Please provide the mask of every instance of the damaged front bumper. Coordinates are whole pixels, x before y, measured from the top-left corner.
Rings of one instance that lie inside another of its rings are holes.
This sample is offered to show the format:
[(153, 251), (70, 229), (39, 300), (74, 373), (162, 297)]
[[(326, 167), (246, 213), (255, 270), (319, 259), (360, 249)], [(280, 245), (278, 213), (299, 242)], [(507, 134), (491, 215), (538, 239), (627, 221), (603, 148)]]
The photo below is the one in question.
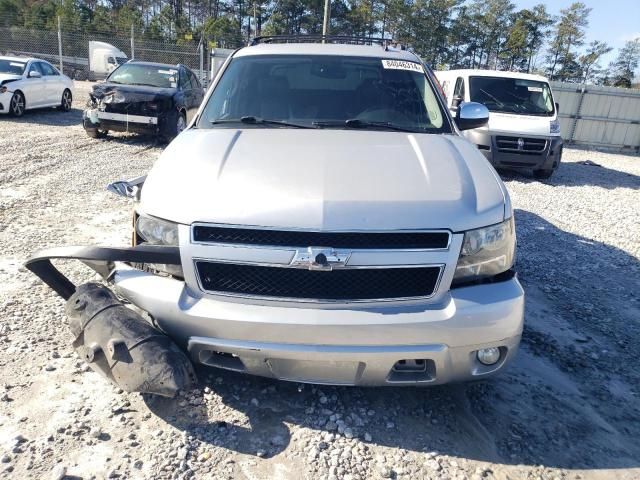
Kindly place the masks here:
[(120, 113), (116, 113), (103, 111), (97, 108), (91, 108), (84, 111), (83, 116), (83, 127), (86, 129), (96, 129), (108, 131), (117, 131), (144, 134), (155, 134), (162, 133), (163, 126), (162, 117), (154, 116), (133, 115)]
[(192, 365), (188, 358), (170, 338), (155, 328), (138, 313), (124, 305), (108, 287), (97, 283), (87, 283), (77, 287), (51, 263), (51, 259), (68, 259), (79, 260), (92, 268), (106, 280), (110, 278), (116, 261), (151, 263), (180, 264), (178, 248), (140, 246), (131, 248), (69, 247), (51, 249), (40, 252), (26, 262), (25, 266), (68, 302), (66, 308), (70, 329), (74, 337), (73, 346), (80, 357), (87, 361), (92, 368), (126, 391), (135, 391), (173, 397), (181, 390), (189, 387), (196, 380)]
[[(180, 279), (149, 273), (126, 264), (181, 264), (179, 248), (164, 246), (139, 246), (128, 248), (83, 247), (44, 251), (26, 263), (27, 267), (64, 298), (70, 298), (76, 287), (50, 263), (50, 258), (73, 258), (88, 264), (113, 285), (114, 291), (151, 316), (155, 326), (188, 352), (193, 362), (206, 365), (284, 380), (313, 383), (370, 386), (395, 385), (432, 385), (483, 378), (501, 371), (516, 354), (523, 326), (524, 293), (515, 275), (498, 282), (452, 289), (436, 304), (420, 305), (401, 303), (371, 308), (347, 305), (340, 308), (316, 308), (312, 306), (246, 303), (200, 294)], [(500, 360), (489, 367), (479, 362), (476, 355), (479, 350), (496, 347), (500, 350)]]

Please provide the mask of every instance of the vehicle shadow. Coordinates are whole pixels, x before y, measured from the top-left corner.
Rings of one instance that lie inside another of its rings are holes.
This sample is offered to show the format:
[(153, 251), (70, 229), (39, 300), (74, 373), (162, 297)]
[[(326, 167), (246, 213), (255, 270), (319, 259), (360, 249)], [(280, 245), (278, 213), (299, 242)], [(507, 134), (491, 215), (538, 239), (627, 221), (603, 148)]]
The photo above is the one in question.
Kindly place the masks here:
[(52, 126), (57, 127), (63, 127), (81, 125), (82, 121), (82, 114), (83, 110), (78, 108), (73, 108), (67, 112), (63, 112), (53, 108), (41, 108), (43, 109), (26, 110), (23, 116), (17, 118), (9, 115), (6, 119), (17, 124), (35, 124)]
[[(352, 436), (369, 446), (380, 445), (402, 449), (424, 463), (429, 452), (511, 466), (543, 466), (567, 469), (599, 469), (640, 467), (640, 426), (637, 421), (640, 409), (637, 387), (640, 383), (640, 362), (633, 347), (640, 341), (638, 298), (633, 296), (640, 288), (640, 269), (636, 258), (617, 248), (560, 230), (534, 213), (518, 210), (515, 215), (519, 239), (519, 271), (528, 296), (525, 329), (521, 350), (513, 364), (501, 375), (489, 381), (427, 388), (364, 388), (300, 385), (212, 369), (199, 368), (200, 387), (174, 400), (145, 395), (145, 403), (156, 416), (203, 442), (240, 453), (268, 458), (286, 451), (292, 440), (292, 431), (302, 427), (312, 432), (317, 450), (326, 449), (332, 435)], [(624, 312), (618, 311), (620, 303), (628, 305)], [(607, 289), (603, 288), (602, 279), (607, 279)]]
[(597, 186), (607, 189), (624, 188), (628, 188), (636, 190), (640, 189), (640, 176), (618, 170), (610, 169), (598, 164), (594, 161), (588, 161), (588, 151), (585, 151), (585, 157), (586, 163), (576, 162), (562, 162), (557, 171), (553, 174), (551, 178), (544, 180), (537, 179), (529, 172), (525, 172), (513, 170), (500, 170), (500, 176), (505, 181), (515, 180), (525, 183), (538, 182), (554, 186)]

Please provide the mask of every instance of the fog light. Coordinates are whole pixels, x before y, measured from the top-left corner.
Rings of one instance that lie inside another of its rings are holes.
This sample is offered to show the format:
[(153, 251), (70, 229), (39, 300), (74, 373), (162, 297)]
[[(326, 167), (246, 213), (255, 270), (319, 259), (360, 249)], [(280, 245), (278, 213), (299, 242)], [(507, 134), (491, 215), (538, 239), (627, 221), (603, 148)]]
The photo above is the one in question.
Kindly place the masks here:
[(477, 357), (480, 362), (485, 365), (494, 365), (499, 361), (500, 357), (500, 350), (497, 346), (484, 349), (478, 350)]

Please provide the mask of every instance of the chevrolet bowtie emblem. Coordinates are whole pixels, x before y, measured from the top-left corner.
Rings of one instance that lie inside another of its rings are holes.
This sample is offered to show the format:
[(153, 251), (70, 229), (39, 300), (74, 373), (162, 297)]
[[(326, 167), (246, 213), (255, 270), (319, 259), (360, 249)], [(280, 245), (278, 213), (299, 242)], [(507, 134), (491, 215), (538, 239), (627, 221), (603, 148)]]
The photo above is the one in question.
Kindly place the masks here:
[(337, 251), (330, 248), (314, 247), (310, 247), (304, 250), (297, 250), (290, 266), (301, 268), (306, 268), (310, 270), (318, 270), (329, 271), (336, 267), (339, 268), (345, 266), (352, 252)]

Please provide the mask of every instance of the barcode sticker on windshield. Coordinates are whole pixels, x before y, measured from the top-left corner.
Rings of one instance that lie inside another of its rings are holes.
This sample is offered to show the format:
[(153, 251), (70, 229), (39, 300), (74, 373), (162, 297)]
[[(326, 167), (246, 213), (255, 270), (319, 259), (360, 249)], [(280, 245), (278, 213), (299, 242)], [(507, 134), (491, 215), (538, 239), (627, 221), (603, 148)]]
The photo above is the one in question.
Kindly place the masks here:
[(544, 90), (540, 87), (533, 87), (529, 86), (528, 89), (528, 91), (533, 92), (541, 92)]
[(10, 62), (10, 66), (24, 67), (26, 65), (23, 63)]
[(388, 69), (395, 69), (406, 70), (420, 73), (424, 73), (423, 66), (417, 63), (408, 61), (396, 60), (382, 59), (383, 68)]
[(162, 74), (171, 75), (177, 73), (177, 70), (158, 70), (158, 73)]

